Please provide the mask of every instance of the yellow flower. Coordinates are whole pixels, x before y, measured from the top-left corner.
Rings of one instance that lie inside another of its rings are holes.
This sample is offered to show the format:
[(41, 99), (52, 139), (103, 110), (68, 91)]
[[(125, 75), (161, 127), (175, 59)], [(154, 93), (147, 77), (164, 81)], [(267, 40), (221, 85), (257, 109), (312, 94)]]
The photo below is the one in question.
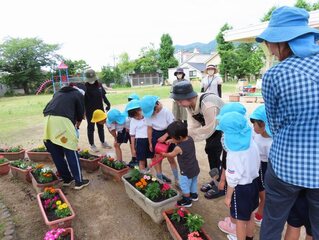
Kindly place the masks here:
[(61, 201), (59, 199), (57, 202), (56, 200), (56, 205), (61, 205)]
[(62, 205), (59, 205), (58, 208), (58, 210), (62, 210), (63, 209)]
[(63, 207), (61, 208), (67, 208), (69, 206), (65, 203), (64, 202), (61, 206)]
[(154, 183), (157, 179), (154, 177), (152, 177), (151, 181), (152, 180)]

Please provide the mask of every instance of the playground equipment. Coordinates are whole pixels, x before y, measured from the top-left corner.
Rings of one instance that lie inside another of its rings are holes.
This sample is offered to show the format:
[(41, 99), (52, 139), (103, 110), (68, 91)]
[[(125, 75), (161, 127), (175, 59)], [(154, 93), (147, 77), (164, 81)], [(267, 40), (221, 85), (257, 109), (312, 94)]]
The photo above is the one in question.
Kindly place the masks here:
[[(66, 85), (68, 85), (70, 81), (71, 78), (72, 80), (72, 82), (83, 82), (85, 81), (84, 72), (80, 78), (79, 76), (74, 78), (69, 77), (68, 72), (68, 66), (62, 61), (57, 67), (57, 68), (52, 67), (51, 70), (51, 79), (48, 79), (41, 83), (36, 92), (36, 96), (37, 95), (43, 91), (47, 87), (51, 84), (52, 84), (53, 89), (54, 93), (59, 89)], [(58, 76), (54, 76), (54, 72), (55, 74), (58, 70)]]

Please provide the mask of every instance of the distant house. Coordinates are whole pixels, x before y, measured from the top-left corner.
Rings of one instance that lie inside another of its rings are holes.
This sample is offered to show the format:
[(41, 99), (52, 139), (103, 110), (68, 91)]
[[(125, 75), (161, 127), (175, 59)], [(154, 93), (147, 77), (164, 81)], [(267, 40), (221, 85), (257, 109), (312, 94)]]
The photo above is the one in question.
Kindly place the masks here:
[(178, 67), (169, 69), (169, 76), (168, 83), (170, 84), (177, 78), (173, 75), (177, 68), (179, 68), (183, 68), (185, 73), (185, 78), (191, 80), (200, 80), (204, 77), (205, 73), (204, 74), (207, 65), (210, 64), (218, 65), (221, 62), (219, 54), (215, 52), (211, 54), (203, 54), (199, 53), (196, 49), (193, 53), (190, 53), (188, 58), (183, 61)]
[(142, 86), (155, 85), (161, 85), (163, 82), (163, 77), (161, 73), (157, 72), (153, 73), (137, 73), (129, 74), (129, 81), (132, 87)]

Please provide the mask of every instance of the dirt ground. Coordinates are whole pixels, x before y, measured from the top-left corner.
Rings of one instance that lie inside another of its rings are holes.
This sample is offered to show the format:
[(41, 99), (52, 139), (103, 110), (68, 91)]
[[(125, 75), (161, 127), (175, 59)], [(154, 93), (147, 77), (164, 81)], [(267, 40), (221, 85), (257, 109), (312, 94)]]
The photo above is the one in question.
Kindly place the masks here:
[[(91, 184), (82, 190), (78, 191), (68, 188), (62, 188), (76, 213), (76, 217), (73, 222), (73, 227), (75, 231), (76, 239), (85, 240), (94, 240), (105, 239), (109, 240), (124, 239), (156, 240), (171, 239), (170, 235), (166, 227), (165, 223), (159, 224), (154, 223), (149, 216), (132, 201), (126, 195), (123, 184), (115, 182), (112, 180), (105, 180), (99, 171), (89, 174), (83, 171), (84, 176), (91, 180)], [(0, 197), (6, 206), (10, 209), (16, 224), (18, 239), (33, 240), (43, 239), (44, 234), (48, 229), (43, 220), (36, 199), (36, 193), (30, 184), (26, 184), (12, 178), (11, 174), (0, 178)], [(225, 234), (220, 231), (217, 226), (218, 221), (229, 215), (228, 211), (224, 205), (222, 197), (215, 200), (206, 200), (200, 191), (199, 201), (194, 203), (190, 210), (195, 213), (202, 215), (205, 221), (204, 227), (207, 232), (214, 240), (227, 239)], [(36, 123), (33, 128), (22, 132), (20, 136), (12, 136), (12, 139), (8, 139), (8, 144), (21, 145), (28, 149), (41, 144), (43, 123)], [(204, 142), (196, 143), (196, 149), (197, 157), (200, 163), (201, 172), (199, 176), (199, 187), (209, 179), (208, 170), (209, 170), (207, 158), (204, 149)], [(80, 142), (79, 146), (82, 148), (88, 148), (88, 144), (86, 134), (86, 122), (82, 123), (80, 131)], [(129, 146), (125, 143), (122, 147), (124, 160), (129, 161), (130, 155)], [(164, 160), (163, 166), (164, 172), (168, 175), (172, 177), (168, 162)], [(253, 103), (245, 104), (249, 114), (258, 104)], [(171, 100), (165, 99), (161, 102), (167, 107), (171, 108)], [(100, 154), (112, 153), (112, 150), (106, 151), (100, 148)], [(111, 144), (111, 135), (107, 132), (106, 138)], [(260, 228), (256, 227), (256, 239), (258, 239), (259, 229)], [(96, 132), (96, 145), (100, 147)], [(122, 110), (124, 106), (116, 106)]]

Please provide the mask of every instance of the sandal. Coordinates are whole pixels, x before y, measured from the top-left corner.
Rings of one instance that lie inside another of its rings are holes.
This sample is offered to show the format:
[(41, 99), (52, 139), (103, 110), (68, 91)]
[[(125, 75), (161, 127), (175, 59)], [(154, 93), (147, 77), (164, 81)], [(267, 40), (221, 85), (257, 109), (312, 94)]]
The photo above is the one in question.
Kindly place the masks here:
[(225, 191), (221, 191), (217, 189), (219, 188), (217, 186), (213, 186), (213, 188), (206, 192), (204, 196), (206, 197), (204, 198), (211, 199), (215, 199), (217, 198), (225, 195)]
[(207, 183), (203, 185), (202, 186), (200, 190), (203, 192), (206, 192), (212, 189), (214, 185), (210, 182), (211, 183)]

